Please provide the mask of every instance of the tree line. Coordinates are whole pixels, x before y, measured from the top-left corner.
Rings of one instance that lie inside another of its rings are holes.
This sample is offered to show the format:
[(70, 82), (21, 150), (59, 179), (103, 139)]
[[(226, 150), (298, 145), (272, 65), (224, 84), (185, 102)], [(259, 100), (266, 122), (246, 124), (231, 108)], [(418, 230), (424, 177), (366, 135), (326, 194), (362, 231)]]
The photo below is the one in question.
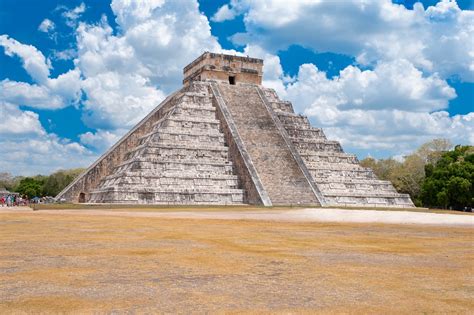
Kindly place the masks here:
[(474, 146), (466, 146), (458, 145), (453, 148), (450, 142), (444, 139), (435, 139), (421, 146), (411, 154), (405, 157), (400, 161), (393, 158), (376, 160), (372, 158), (366, 158), (361, 161), (361, 165), (372, 169), (379, 178), (391, 181), (398, 192), (409, 194), (416, 206), (421, 206), (437, 208), (462, 210), (466, 207), (473, 208), (474, 198)]
[(38, 175), (29, 177), (19, 176), (14, 177), (9, 173), (6, 172), (0, 173), (0, 188), (5, 187), (8, 191), (17, 192), (28, 198), (50, 196), (55, 196), (70, 183), (81, 173), (85, 170), (81, 168), (76, 169), (60, 170), (49, 175)]

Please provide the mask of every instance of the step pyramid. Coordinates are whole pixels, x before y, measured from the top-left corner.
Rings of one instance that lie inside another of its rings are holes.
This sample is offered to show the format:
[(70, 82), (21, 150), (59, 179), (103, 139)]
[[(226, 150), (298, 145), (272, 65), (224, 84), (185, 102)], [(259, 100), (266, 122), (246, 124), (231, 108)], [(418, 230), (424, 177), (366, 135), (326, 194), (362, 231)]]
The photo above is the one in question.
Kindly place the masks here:
[(239, 204), (286, 205), (412, 207), (413, 203), (407, 194), (398, 194), (390, 182), (377, 179), (372, 170), (360, 166), (356, 156), (345, 153), (338, 142), (328, 140), (322, 130), (311, 126), (306, 116), (295, 114), (292, 103), (280, 100), (276, 92), (261, 85), (263, 61), (255, 58), (231, 56), (206, 52), (184, 69), (183, 88), (168, 97), (147, 116), (58, 195), (57, 199), (73, 202), (141, 204), (214, 204), (224, 205)]

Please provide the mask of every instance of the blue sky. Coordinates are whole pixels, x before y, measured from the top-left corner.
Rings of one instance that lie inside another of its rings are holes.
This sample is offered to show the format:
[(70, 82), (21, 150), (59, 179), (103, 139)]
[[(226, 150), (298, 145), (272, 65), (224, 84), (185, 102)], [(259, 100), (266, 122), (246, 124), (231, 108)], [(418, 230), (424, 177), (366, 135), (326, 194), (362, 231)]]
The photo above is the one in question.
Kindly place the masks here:
[(195, 0), (132, 2), (119, 0), (105, 1), (1, 0), (0, 5), (0, 112), (3, 122), (0, 128), (0, 145), (12, 148), (8, 153), (0, 152), (0, 170), (23, 175), (52, 172), (56, 169), (87, 166), (170, 93), (180, 87), (182, 67), (206, 50), (248, 54), (265, 60), (264, 84), (277, 90), (281, 98), (292, 101), (296, 111), (307, 114), (314, 126), (323, 127), (329, 138), (341, 141), (345, 150), (363, 158), (369, 155), (379, 158), (404, 156), (429, 139), (444, 137), (456, 144), (474, 144), (474, 100), (474, 28), (473, 1), (402, 1), (374, 0), (362, 5), (357, 1), (326, 1), (315, 5), (302, 0), (289, 2), (269, 1), (264, 6), (258, 1), (237, 0), (227, 1)]

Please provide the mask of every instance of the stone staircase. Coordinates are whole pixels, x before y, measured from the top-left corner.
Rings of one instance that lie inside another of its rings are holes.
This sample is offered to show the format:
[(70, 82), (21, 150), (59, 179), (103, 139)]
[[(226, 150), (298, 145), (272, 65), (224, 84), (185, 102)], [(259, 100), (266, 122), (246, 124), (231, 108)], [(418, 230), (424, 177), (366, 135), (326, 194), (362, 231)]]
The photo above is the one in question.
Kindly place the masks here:
[(207, 85), (203, 83), (195, 82), (176, 96), (174, 100), (175, 105), (170, 107), (162, 118), (155, 122), (151, 131), (139, 138), (138, 145), (127, 153), (123, 162), (116, 166), (112, 173), (102, 179), (97, 189), (91, 191), (89, 202), (101, 203), (163, 204), (244, 204), (244, 197), (243, 190), (239, 188), (239, 182), (232, 163), (229, 157), (228, 147), (225, 145), (224, 136), (219, 127), (220, 123), (216, 117), (216, 109), (213, 105)]
[(218, 88), (227, 108), (231, 115), (239, 136), (257, 173), (262, 185), (273, 205), (294, 204), (319, 204), (317, 199), (307, 179), (300, 168), (277, 126), (261, 97), (257, 86), (244, 84), (236, 85), (231, 85), (224, 83), (217, 83)]
[(360, 166), (358, 160), (354, 155), (345, 153), (338, 142), (328, 140), (322, 130), (311, 126), (306, 116), (294, 114), (292, 103), (280, 100), (273, 89), (261, 88), (265, 100), (270, 106), (284, 127), (294, 146), (299, 153), (324, 199), (322, 203), (331, 206), (365, 206), (414, 207), (409, 195), (397, 193), (390, 181), (378, 180), (372, 170)]

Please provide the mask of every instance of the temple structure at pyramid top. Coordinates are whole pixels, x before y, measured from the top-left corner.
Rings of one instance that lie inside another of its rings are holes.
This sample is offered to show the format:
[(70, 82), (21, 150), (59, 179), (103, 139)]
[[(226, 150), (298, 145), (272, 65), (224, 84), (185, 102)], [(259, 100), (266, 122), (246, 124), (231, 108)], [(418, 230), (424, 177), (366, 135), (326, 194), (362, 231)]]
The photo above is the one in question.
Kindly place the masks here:
[(413, 203), (407, 194), (398, 194), (390, 182), (377, 179), (372, 170), (360, 166), (355, 155), (345, 153), (338, 142), (328, 140), (321, 129), (312, 127), (306, 117), (295, 113), (290, 102), (280, 100), (275, 91), (262, 86), (263, 60), (259, 59), (206, 52), (184, 68), (183, 87), (169, 96), (58, 195), (57, 199), (73, 202), (98, 203), (147, 204), (209, 204), (228, 205), (237, 204), (286, 205), (392, 207), (412, 207)]
[(191, 81), (201, 81), (214, 80), (227, 82), (232, 85), (239, 83), (245, 83), (261, 85), (262, 83), (263, 67), (263, 60), (254, 58), (228, 55), (206, 52), (183, 69), (184, 74), (183, 85), (185, 86), (189, 85)]

